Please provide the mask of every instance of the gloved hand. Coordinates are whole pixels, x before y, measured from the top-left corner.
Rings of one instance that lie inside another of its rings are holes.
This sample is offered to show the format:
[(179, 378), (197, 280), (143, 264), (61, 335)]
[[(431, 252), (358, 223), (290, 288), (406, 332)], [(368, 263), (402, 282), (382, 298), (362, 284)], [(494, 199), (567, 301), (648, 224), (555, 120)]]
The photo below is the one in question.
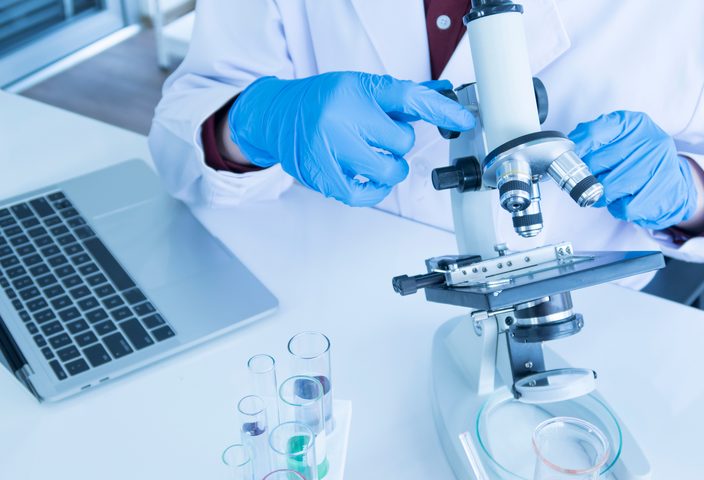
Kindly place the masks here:
[[(353, 206), (375, 205), (390, 193), (392, 186), (402, 181), (407, 175), (409, 167), (403, 157), (413, 146), (415, 138), (410, 122), (422, 119), (435, 125), (457, 131), (464, 131), (474, 127), (474, 119), (464, 107), (434, 91), (453, 88), (448, 81), (434, 81), (423, 85), (386, 76), (352, 72), (339, 72), (318, 75), (298, 80), (281, 80), (274, 77), (265, 77), (257, 80), (241, 93), (228, 114), (232, 140), (252, 164), (267, 167), (280, 162), (284, 170), (305, 186)], [(360, 181), (360, 176), (369, 181)]]
[(604, 195), (595, 206), (600, 207), (606, 206), (613, 216), (622, 220), (630, 221), (648, 229), (662, 229), (675, 225), (692, 217), (697, 208), (697, 193), (687, 159), (679, 156), (672, 138), (655, 124), (645, 113), (617, 111), (588, 122), (579, 124), (569, 136), (576, 145), (576, 151), (604, 187)]

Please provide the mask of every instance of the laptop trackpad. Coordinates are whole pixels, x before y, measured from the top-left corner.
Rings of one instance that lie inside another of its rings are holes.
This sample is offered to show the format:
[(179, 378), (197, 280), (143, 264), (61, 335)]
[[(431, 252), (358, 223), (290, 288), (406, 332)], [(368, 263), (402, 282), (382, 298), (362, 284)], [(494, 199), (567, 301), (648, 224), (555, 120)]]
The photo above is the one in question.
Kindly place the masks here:
[(91, 222), (104, 242), (140, 286), (151, 289), (196, 276), (203, 272), (220, 269), (232, 262), (232, 258), (222, 245), (209, 234), (182, 203), (167, 197), (158, 197), (145, 203), (96, 218)]

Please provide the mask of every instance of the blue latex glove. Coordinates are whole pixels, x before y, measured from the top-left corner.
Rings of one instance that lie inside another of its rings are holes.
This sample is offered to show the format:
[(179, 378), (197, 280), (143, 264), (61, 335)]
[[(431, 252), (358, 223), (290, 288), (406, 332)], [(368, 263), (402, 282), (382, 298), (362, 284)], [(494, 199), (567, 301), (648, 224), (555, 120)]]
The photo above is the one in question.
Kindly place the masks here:
[(618, 111), (600, 117), (590, 122), (579, 124), (569, 136), (577, 145), (576, 151), (604, 187), (606, 193), (595, 206), (600, 207), (606, 206), (611, 214), (618, 219), (633, 222), (648, 229), (662, 229), (675, 225), (692, 217), (697, 209), (697, 193), (687, 159), (679, 156), (672, 138), (655, 124), (645, 113)]
[(415, 138), (410, 122), (422, 119), (438, 126), (457, 131), (464, 131), (474, 127), (474, 119), (464, 107), (434, 91), (453, 88), (448, 81), (434, 81), (423, 85), (386, 76), (352, 72), (335, 72), (294, 80), (281, 80), (274, 77), (265, 77), (256, 81), (241, 93), (228, 114), (232, 140), (253, 164), (264, 168), (280, 162), (284, 170), (305, 186), (353, 206), (367, 206), (376, 204), (389, 194), (392, 187), (407, 177), (409, 166), (403, 157), (412, 148)]

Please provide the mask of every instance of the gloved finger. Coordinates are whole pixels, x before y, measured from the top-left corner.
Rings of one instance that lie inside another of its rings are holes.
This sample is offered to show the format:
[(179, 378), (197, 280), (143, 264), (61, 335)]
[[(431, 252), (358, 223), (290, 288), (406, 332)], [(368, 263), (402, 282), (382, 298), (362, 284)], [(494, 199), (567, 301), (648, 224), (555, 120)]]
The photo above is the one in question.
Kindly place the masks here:
[(393, 117), (399, 114), (403, 115), (402, 120), (423, 120), (439, 127), (455, 131), (465, 131), (474, 127), (475, 123), (474, 118), (470, 112), (457, 102), (446, 97), (432, 89), (414, 82), (398, 80), (385, 75), (377, 84), (373, 92), (379, 106), (388, 114)]
[(336, 155), (343, 173), (350, 178), (360, 175), (379, 185), (388, 186), (396, 185), (405, 179), (409, 171), (409, 166), (403, 157), (379, 151), (375, 151), (360, 138), (356, 144), (348, 143), (341, 146)]
[(367, 207), (376, 205), (384, 199), (391, 191), (392, 187), (389, 186), (379, 185), (372, 181), (362, 182), (354, 178), (343, 176), (340, 180), (339, 188), (330, 196), (344, 203), (349, 206), (358, 207)]
[(433, 90), (438, 91), (445, 90), (449, 90), (453, 89), (452, 83), (448, 80), (431, 80), (429, 81), (421, 82), (420, 85), (422, 85)]
[(642, 122), (652, 122), (647, 115), (639, 112), (620, 111), (616, 111), (611, 113), (600, 116), (593, 120), (588, 122), (580, 123), (568, 136), (576, 145), (575, 153), (582, 157), (603, 147), (611, 144), (625, 137), (639, 127)]
[(415, 141), (415, 132), (412, 126), (408, 123), (395, 121), (389, 117), (382, 111), (380, 121), (376, 121), (371, 125), (361, 127), (361, 134), (368, 144), (374, 147), (387, 151), (396, 156), (401, 157), (405, 155), (413, 148)]

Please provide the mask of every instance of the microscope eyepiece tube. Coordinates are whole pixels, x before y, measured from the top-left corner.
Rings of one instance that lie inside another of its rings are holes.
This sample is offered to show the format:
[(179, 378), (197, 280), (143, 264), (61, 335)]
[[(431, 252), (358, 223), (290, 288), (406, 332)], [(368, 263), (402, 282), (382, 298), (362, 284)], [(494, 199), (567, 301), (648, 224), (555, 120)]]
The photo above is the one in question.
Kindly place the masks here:
[(550, 176), (552, 177), (562, 190), (569, 194), (574, 201), (581, 207), (586, 207), (591, 206), (601, 198), (604, 192), (604, 188), (591, 173), (586, 165), (572, 150), (568, 150), (561, 155), (550, 164), (547, 170)]
[(514, 158), (501, 163), (497, 170), (496, 176), (497, 180), (496, 184), (499, 191), (501, 206), (510, 213), (513, 213), (525, 210), (531, 204), (531, 193), (532, 173), (530, 164), (526, 160)]

